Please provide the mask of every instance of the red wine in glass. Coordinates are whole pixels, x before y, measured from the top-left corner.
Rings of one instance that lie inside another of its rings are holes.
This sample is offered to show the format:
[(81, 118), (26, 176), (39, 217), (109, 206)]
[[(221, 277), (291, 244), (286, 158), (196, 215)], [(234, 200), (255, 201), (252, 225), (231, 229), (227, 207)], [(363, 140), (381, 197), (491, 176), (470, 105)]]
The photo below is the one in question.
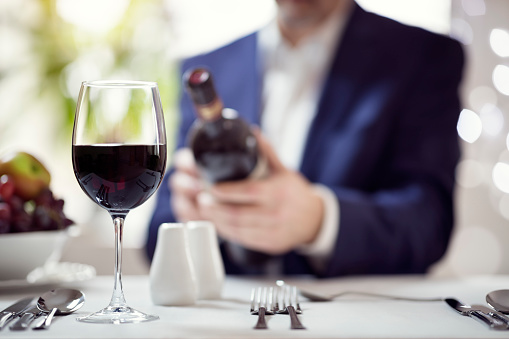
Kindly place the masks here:
[(166, 145), (74, 145), (73, 150), (73, 158), (75, 175), (82, 189), (92, 200), (111, 213), (125, 214), (130, 210), (140, 205), (148, 199), (157, 189), (162, 180), (165, 169), (166, 159)]

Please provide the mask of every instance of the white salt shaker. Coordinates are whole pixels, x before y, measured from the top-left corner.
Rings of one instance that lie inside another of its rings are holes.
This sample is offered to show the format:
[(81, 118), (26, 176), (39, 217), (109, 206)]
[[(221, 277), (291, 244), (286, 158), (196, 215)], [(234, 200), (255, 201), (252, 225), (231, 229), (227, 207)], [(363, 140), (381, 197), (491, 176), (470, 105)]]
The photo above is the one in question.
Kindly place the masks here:
[(225, 275), (224, 267), (220, 252), (215, 228), (212, 222), (206, 221), (190, 221), (186, 224), (188, 229), (191, 254), (196, 274), (198, 284), (198, 299), (220, 299)]
[(190, 251), (188, 235), (185, 225), (181, 223), (165, 223), (160, 225), (158, 232), (158, 236), (154, 255), (150, 270), (150, 290), (153, 303), (157, 305), (174, 306), (192, 305), (196, 302), (198, 295), (197, 281)]

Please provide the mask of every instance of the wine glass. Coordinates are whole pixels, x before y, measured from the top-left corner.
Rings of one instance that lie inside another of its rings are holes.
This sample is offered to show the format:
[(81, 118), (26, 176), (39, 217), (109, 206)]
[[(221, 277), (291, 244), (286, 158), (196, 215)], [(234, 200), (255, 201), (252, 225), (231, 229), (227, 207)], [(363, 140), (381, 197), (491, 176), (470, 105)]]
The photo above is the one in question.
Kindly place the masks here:
[(165, 125), (157, 83), (137, 81), (87, 81), (82, 83), (76, 109), (72, 141), (72, 159), (75, 176), (84, 192), (98, 205), (108, 211), (113, 220), (115, 235), (115, 263), (113, 293), (109, 305), (101, 310), (77, 319), (84, 322), (101, 323), (129, 323), (156, 320), (157, 316), (143, 313), (127, 306), (123, 293), (121, 269), (122, 259), (122, 235), (125, 219), (129, 211), (145, 202), (158, 188), (164, 176), (167, 155)]

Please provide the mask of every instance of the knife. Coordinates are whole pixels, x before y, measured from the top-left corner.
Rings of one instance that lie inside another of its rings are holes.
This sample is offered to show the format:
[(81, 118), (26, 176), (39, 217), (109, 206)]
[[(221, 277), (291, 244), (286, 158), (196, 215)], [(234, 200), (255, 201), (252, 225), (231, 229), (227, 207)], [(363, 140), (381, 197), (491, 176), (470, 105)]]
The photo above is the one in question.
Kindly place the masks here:
[(35, 303), (35, 298), (33, 297), (28, 297), (21, 299), (6, 308), (2, 311), (0, 313), (0, 330), (11, 320), (27, 308), (30, 304)]
[(496, 330), (508, 330), (508, 327), (506, 323), (500, 322), (500, 320), (496, 320), (488, 315), (479, 310), (475, 309), (468, 305), (464, 304), (458, 300), (453, 298), (446, 298), (445, 301), (447, 304), (457, 312), (462, 315), (471, 317), (479, 321), (487, 326), (491, 329)]
[(9, 328), (13, 331), (27, 330), (32, 320), (36, 318), (41, 312), (36, 305), (31, 305), (29, 308), (23, 311), (21, 317), (14, 322)]

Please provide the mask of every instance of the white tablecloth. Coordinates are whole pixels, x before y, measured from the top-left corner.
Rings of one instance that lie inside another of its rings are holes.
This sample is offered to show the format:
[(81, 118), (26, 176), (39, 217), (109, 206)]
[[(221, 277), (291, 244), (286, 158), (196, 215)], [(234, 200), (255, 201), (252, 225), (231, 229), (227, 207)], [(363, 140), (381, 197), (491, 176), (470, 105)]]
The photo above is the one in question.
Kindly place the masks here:
[[(74, 318), (95, 311), (108, 305), (114, 279), (110, 276), (101, 276), (88, 281), (65, 285), (83, 290), (86, 296), (85, 306), (74, 314), (57, 318), (49, 330), (37, 331), (14, 332), (4, 329), (0, 332), (2, 338), (255, 338), (259, 337), (268, 338), (509, 338), (509, 331), (492, 331), (473, 319), (457, 314), (443, 302), (419, 302), (397, 301), (354, 296), (346, 296), (331, 302), (311, 302), (301, 297), (303, 312), (300, 318), (307, 330), (290, 330), (290, 321), (288, 315), (276, 315), (268, 317), (269, 330), (253, 330), (257, 317), (249, 314), (249, 302), (251, 287), (274, 284), (274, 280), (264, 280), (228, 277), (225, 283), (222, 300), (203, 300), (192, 306), (182, 307), (165, 307), (153, 305), (150, 298), (148, 276), (125, 276), (123, 280), (124, 291), (129, 306), (145, 312), (159, 315), (160, 320), (145, 323), (112, 325), (79, 323)], [(286, 279), (286, 283), (293, 283), (304, 288), (314, 288), (324, 293), (345, 290), (354, 290), (387, 293), (404, 296), (423, 297), (440, 297), (453, 296), (466, 303), (486, 305), (484, 298), (487, 293), (493, 290), (509, 288), (509, 276), (485, 276), (456, 279), (442, 279), (419, 276), (334, 278), (329, 280), (299, 279)], [(36, 290), (16, 289), (0, 290), (0, 310), (23, 296), (45, 292), (50, 286)]]

